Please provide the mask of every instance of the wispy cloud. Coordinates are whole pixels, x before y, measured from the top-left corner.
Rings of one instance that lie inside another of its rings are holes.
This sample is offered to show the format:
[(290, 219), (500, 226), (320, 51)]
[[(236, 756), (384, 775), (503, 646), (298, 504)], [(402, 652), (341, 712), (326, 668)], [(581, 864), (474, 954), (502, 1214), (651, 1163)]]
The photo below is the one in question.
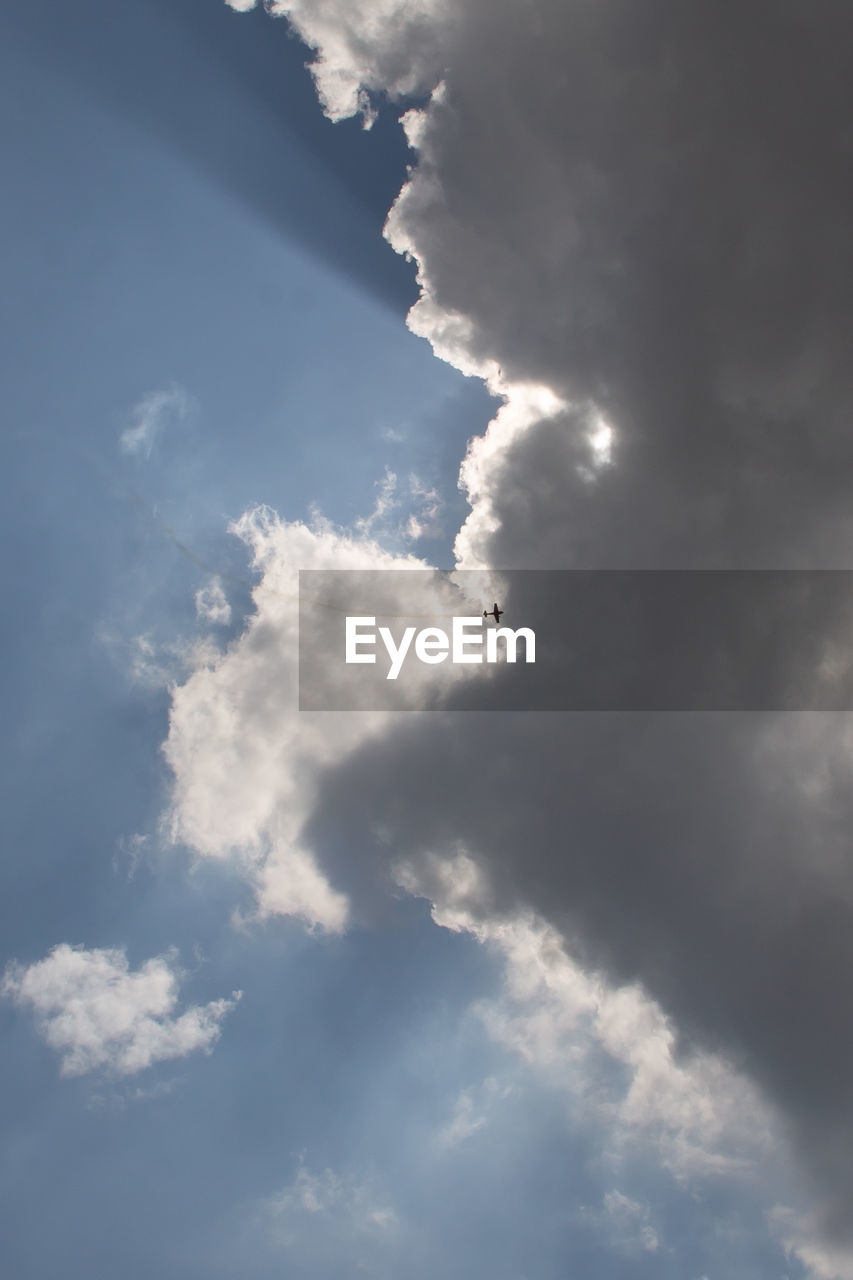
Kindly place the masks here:
[(151, 455), (155, 442), (170, 421), (184, 421), (193, 407), (192, 398), (177, 385), (167, 389), (152, 392), (144, 396), (129, 413), (130, 423), (121, 433), (119, 443), (123, 452), (148, 459)]
[(197, 616), (201, 619), (217, 625), (228, 625), (231, 620), (231, 607), (226, 597), (220, 578), (215, 578), (205, 587), (200, 589), (195, 596), (195, 604)]
[(458, 1095), (451, 1118), (440, 1130), (437, 1137), (438, 1147), (447, 1150), (454, 1148), (465, 1142), (488, 1124), (490, 1110), (497, 1100), (506, 1099), (511, 1091), (511, 1086), (500, 1086), (495, 1077), (488, 1077), (478, 1089), (469, 1088), (464, 1090)]
[[(346, 897), (330, 885), (301, 831), (316, 796), (315, 785), (325, 769), (371, 739), (387, 720), (387, 713), (326, 715), (298, 711), (298, 566), (304, 569), (417, 569), (425, 566), (414, 557), (390, 554), (365, 535), (351, 536), (317, 517), (312, 526), (282, 521), (266, 508), (245, 514), (232, 528), (251, 548), (254, 566), (264, 574), (254, 591), (255, 611), (243, 636), (223, 654), (204, 653), (188, 680), (173, 689), (169, 736), (163, 751), (176, 777), (169, 825), (172, 836), (206, 857), (235, 859), (255, 883), (260, 914), (291, 914), (335, 933), (345, 927), (349, 909)], [(405, 603), (409, 574), (399, 574), (401, 608)]]
[(363, 537), (369, 537), (386, 524), (390, 513), (401, 505), (397, 494), (398, 478), (391, 468), (386, 466), (382, 480), (376, 483), (379, 491), (373, 510), (369, 516), (358, 519), (355, 526), (356, 532)]
[(660, 1247), (660, 1241), (657, 1233), (651, 1223), (651, 1210), (648, 1204), (637, 1201), (614, 1189), (603, 1196), (603, 1216), (605, 1224), (610, 1229), (612, 1242), (619, 1249), (630, 1253), (641, 1252), (657, 1252)]
[(391, 1253), (399, 1247), (402, 1223), (397, 1213), (372, 1176), (352, 1170), (339, 1173), (327, 1168), (314, 1173), (301, 1164), (290, 1183), (260, 1204), (260, 1217), (275, 1242), (284, 1249), (297, 1251), (300, 1256), (315, 1263), (324, 1257), (349, 1255), (356, 1260), (355, 1270), (376, 1275), (375, 1266), (388, 1260)]
[(390, 467), (386, 466), (382, 479), (375, 484), (379, 491), (371, 514), (355, 521), (355, 531), (361, 537), (380, 538), (384, 544), (391, 546), (410, 544), (424, 537), (437, 536), (440, 531), (439, 523), (443, 502), (437, 490), (427, 485), (415, 473), (411, 473), (403, 484)]

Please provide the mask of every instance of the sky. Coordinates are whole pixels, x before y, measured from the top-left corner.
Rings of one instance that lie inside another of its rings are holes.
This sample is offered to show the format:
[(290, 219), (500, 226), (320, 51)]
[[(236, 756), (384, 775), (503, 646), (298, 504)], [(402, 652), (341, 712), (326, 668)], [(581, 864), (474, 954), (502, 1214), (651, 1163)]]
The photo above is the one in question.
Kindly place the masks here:
[[(352, 583), (380, 577), (391, 614), (449, 618), (456, 598), (571, 621), (571, 599), (541, 612), (542, 571), (687, 571), (821, 571), (853, 568), (851, 381), (853, 146), (847, 111), (853, 20), (844, 4), (503, 0), (75, 0), (5, 8), (0, 17), (3, 458), (3, 810), (0, 1116), (0, 1261), (12, 1277), (413, 1277), (853, 1280), (851, 719), (846, 711), (729, 709), (565, 710), (559, 670), (541, 667), (538, 709), (509, 710), (503, 681), (459, 671), (436, 700), (425, 680), (354, 710), (300, 710), (299, 570)], [(807, 594), (798, 635), (769, 642), (775, 659), (807, 640), (826, 656), (815, 679), (844, 683), (847, 612)], [(311, 638), (321, 704), (339, 708), (340, 671)], [(617, 626), (604, 610), (586, 639), (599, 658)]]

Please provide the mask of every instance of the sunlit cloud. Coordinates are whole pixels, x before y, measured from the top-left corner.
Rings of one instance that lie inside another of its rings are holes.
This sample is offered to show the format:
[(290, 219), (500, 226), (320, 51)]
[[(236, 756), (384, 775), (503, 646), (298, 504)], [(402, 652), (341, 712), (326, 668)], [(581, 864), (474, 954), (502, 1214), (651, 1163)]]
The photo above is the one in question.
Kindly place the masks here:
[(21, 1007), (33, 1010), (41, 1037), (61, 1056), (61, 1075), (78, 1076), (101, 1069), (120, 1075), (132, 1075), (160, 1062), (180, 1058), (199, 1050), (209, 1052), (221, 1034), (222, 1022), (240, 998), (241, 992), (177, 1013), (180, 973), (171, 957), (161, 955), (145, 962), (138, 970), (131, 970), (125, 952), (115, 949), (83, 949), (60, 943), (42, 960), (27, 966), (13, 964), (6, 969), (0, 993)]

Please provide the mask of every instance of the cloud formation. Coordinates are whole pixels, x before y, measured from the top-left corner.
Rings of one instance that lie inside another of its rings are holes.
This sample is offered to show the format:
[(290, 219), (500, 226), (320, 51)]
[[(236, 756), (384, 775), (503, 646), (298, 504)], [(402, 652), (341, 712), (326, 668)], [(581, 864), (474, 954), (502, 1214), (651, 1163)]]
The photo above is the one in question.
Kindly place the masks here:
[[(284, 522), (266, 507), (245, 514), (231, 529), (250, 548), (253, 566), (263, 576), (253, 592), (255, 611), (245, 632), (224, 651), (209, 649), (188, 679), (173, 690), (169, 734), (163, 749), (175, 779), (169, 825), (173, 840), (184, 842), (202, 857), (237, 859), (254, 886), (260, 914), (289, 914), (335, 933), (345, 927), (350, 910), (346, 895), (332, 887), (300, 833), (312, 806), (318, 781), (326, 768), (355, 751), (381, 730), (388, 713), (374, 712), (355, 715), (300, 712), (298, 708), (298, 569), (360, 569), (415, 570), (426, 566), (412, 556), (391, 554), (372, 541), (368, 533), (350, 534), (317, 517), (312, 528), (300, 522)], [(406, 605), (408, 572), (392, 574), (401, 608)], [(418, 573), (418, 608), (424, 608)]]
[[(834, 568), (850, 564), (853, 388), (847, 349), (853, 318), (851, 144), (847, 118), (850, 11), (830, 0), (806, 12), (796, 3), (685, 6), (674, 0), (454, 4), (271, 3), (316, 50), (317, 88), (330, 118), (370, 111), (377, 92), (405, 102), (404, 123), (417, 160), (386, 224), (390, 243), (417, 261), (421, 296), (408, 321), (445, 360), (484, 379), (506, 402), (484, 437), (472, 442), (460, 472), (472, 509), (455, 543), (462, 568)], [(385, 724), (357, 753), (325, 757), (302, 838), (330, 881), (368, 898), (401, 860), (423, 876), (432, 856), (463, 846), (486, 877), (494, 919), (537, 917), (555, 929), (585, 972), (604, 972), (615, 988), (646, 991), (680, 1044), (737, 1064), (779, 1111), (800, 1155), (804, 1193), (816, 1206), (806, 1237), (791, 1228), (792, 1247), (815, 1274), (853, 1276), (850, 1187), (853, 1183), (853, 1033), (845, 995), (853, 932), (849, 723), (841, 717), (498, 717), (490, 718), (487, 751), (480, 717)]]
[(158, 1062), (180, 1058), (199, 1050), (209, 1052), (220, 1035), (222, 1022), (241, 997), (239, 993), (176, 1013), (180, 975), (167, 955), (150, 958), (136, 972), (131, 970), (124, 951), (112, 949), (85, 949), (59, 944), (43, 959), (27, 967), (15, 964), (8, 966), (0, 990), (5, 997), (34, 1012), (40, 1033), (48, 1045), (61, 1055), (61, 1075), (78, 1076), (101, 1069), (122, 1076), (134, 1074)]

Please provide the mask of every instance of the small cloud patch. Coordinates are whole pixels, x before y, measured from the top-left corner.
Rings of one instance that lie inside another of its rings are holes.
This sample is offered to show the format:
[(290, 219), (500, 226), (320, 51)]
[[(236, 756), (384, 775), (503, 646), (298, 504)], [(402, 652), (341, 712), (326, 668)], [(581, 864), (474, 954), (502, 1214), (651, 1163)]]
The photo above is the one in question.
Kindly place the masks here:
[(76, 1077), (101, 1068), (120, 1076), (135, 1074), (158, 1062), (184, 1057), (197, 1050), (209, 1052), (221, 1033), (221, 1023), (243, 994), (235, 991), (231, 997), (192, 1007), (175, 1017), (180, 975), (167, 955), (151, 958), (135, 971), (131, 971), (124, 950), (75, 948), (63, 943), (53, 948), (46, 958), (27, 967), (13, 963), (7, 968), (0, 989), (2, 995), (35, 1013), (38, 1029), (47, 1044), (61, 1055), (61, 1075)]
[(192, 400), (182, 388), (173, 385), (169, 389), (152, 392), (142, 398), (131, 410), (130, 423), (121, 434), (119, 442), (121, 450), (127, 454), (150, 458), (156, 439), (170, 422), (186, 420), (192, 406)]

